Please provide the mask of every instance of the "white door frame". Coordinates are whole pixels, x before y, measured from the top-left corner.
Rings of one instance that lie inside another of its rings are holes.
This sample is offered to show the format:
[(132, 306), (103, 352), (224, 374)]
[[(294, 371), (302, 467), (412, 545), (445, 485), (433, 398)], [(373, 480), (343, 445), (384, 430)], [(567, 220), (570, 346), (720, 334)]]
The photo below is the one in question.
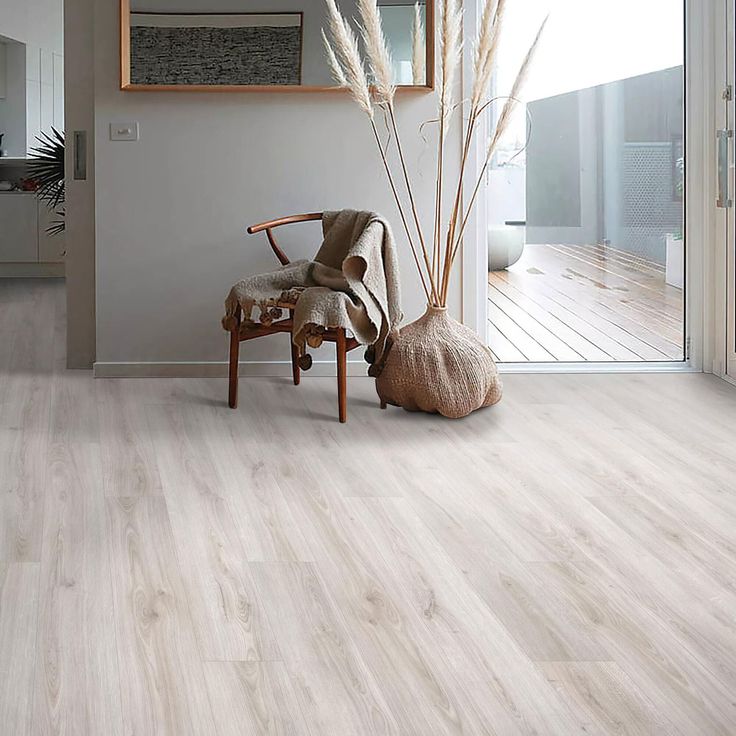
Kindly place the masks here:
[[(714, 285), (715, 323), (713, 372), (731, 382), (736, 383), (736, 350), (735, 346), (736, 316), (736, 250), (736, 211), (730, 201), (728, 206), (716, 209), (716, 243), (714, 251)], [(736, 156), (733, 131), (736, 126), (736, 106), (734, 100), (736, 54), (734, 32), (734, 24), (736, 17), (736, 0), (721, 0), (716, 11), (716, 27), (719, 31), (715, 48), (716, 96), (715, 124), (717, 130), (730, 132), (730, 137), (725, 139), (727, 150), (727, 173), (728, 191), (724, 193), (726, 199), (733, 200), (736, 195), (736, 179), (735, 170)]]
[[(733, 364), (729, 372), (729, 346), (733, 346), (733, 336), (729, 334), (729, 312), (733, 310), (733, 291), (729, 289), (729, 282), (733, 277), (733, 247), (729, 248), (729, 241), (733, 244), (734, 232), (734, 208), (713, 208), (712, 217), (713, 244), (708, 265), (708, 277), (712, 287), (710, 299), (706, 299), (706, 334), (711, 338), (706, 344), (704, 364), (706, 369), (723, 378), (736, 382)], [(729, 118), (723, 94), (729, 84), (733, 85), (733, 48), (729, 48), (727, 33), (728, 24), (734, 22), (734, 0), (714, 0), (713, 17), (712, 92), (712, 124), (710, 130), (712, 146), (711, 158), (713, 165), (710, 174), (712, 185), (712, 203), (717, 197), (717, 153), (716, 130), (734, 129), (734, 120)], [(729, 197), (734, 198), (734, 146), (732, 137), (729, 148)], [(730, 106), (733, 113), (733, 102)]]
[[(487, 299), (488, 295), (487, 222), (487, 181), (483, 181), (473, 212), (469, 218), (462, 248), (461, 273), (462, 322), (472, 329), (487, 343)], [(472, 41), (477, 36), (484, 0), (465, 0), (463, 17), (464, 37), (462, 74), (463, 84), (462, 98), (469, 98), (473, 76), (474, 56), (474, 45)], [(485, 115), (477, 127), (473, 145), (466, 167), (463, 195), (465, 206), (481, 173), (485, 158), (489, 116)]]
[[(685, 228), (686, 241), (685, 308), (686, 360), (667, 362), (562, 363), (533, 363), (503, 364), (499, 367), (505, 372), (673, 372), (713, 370), (716, 320), (716, 306), (712, 297), (716, 264), (718, 260), (715, 200), (715, 112), (712, 93), (716, 86), (716, 52), (714, 41), (718, 21), (717, 8), (725, 0), (683, 0), (685, 9), (685, 108), (686, 151)], [(476, 211), (470, 222), (463, 249), (462, 274), (464, 322), (482, 338), (487, 340), (487, 266), (486, 236), (487, 210), (484, 184)], [(472, 56), (483, 0), (471, 0), (465, 3), (465, 36), (463, 69), (464, 97), (472, 80)], [(475, 138), (474, 155), (468, 167), (467, 182), (474, 181), (482, 164), (485, 134)]]
[(67, 316), (67, 368), (91, 368), (95, 358), (96, 342), (95, 325), (95, 208), (94, 145), (94, 33), (94, 0), (64, 0), (65, 102), (66, 156), (66, 256), (65, 261)]

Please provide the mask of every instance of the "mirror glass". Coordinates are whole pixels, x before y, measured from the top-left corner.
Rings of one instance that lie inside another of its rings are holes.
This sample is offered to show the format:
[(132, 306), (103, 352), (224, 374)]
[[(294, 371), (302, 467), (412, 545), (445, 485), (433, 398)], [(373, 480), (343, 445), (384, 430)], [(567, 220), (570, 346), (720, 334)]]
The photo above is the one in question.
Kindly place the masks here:
[[(320, 32), (327, 24), (325, 0), (275, 0), (269, 3), (269, 12), (263, 12), (263, 3), (255, 0), (122, 0), (124, 18), (129, 19), (122, 29), (122, 85), (124, 89), (159, 87), (165, 88), (192, 87), (334, 87)], [(428, 37), (426, 1), (417, 3), (409, 0), (378, 0), (385, 35), (392, 52), (396, 85), (430, 86), (426, 74)], [(358, 16), (356, 0), (343, 0), (339, 5), (344, 17), (352, 19)]]

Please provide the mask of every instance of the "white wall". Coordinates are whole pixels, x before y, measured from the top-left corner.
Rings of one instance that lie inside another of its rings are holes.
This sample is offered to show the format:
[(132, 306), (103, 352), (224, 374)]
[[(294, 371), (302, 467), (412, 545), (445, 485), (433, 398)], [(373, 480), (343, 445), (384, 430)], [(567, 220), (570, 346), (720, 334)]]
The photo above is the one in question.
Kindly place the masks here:
[(20, 43), (11, 42), (0, 44), (5, 57), (5, 95), (0, 100), (0, 131), (5, 133), (2, 146), (7, 152), (7, 156), (20, 157), (25, 156), (26, 148), (26, 59), (25, 46)]
[(17, 41), (48, 50), (50, 52), (63, 53), (63, 0), (0, 0), (0, 34)]
[[(98, 0), (95, 10), (96, 220), (97, 226), (97, 362), (141, 362), (220, 361), (226, 358), (226, 336), (219, 324), (224, 299), (230, 285), (243, 275), (272, 268), (276, 263), (263, 237), (244, 235), (246, 225), (283, 214), (348, 207), (374, 209), (385, 213), (394, 224), (401, 253), (405, 314), (411, 320), (423, 312), (423, 297), (365, 118), (344, 93), (249, 94), (137, 93), (119, 91), (117, 0)], [(435, 116), (435, 95), (424, 92), (403, 92), (397, 103), (412, 166), (421, 168), (418, 197), (427, 218), (431, 218), (434, 158), (418, 134), (419, 124)], [(268, 361), (288, 359), (287, 339), (272, 338), (245, 344), (244, 359)], [(319, 232), (293, 229), (286, 237), (286, 250), (295, 258), (312, 256), (319, 244)], [(109, 142), (109, 123), (139, 121), (140, 142)], [(459, 152), (459, 131), (455, 128), (447, 141), (454, 169)], [(459, 314), (459, 296), (454, 296), (452, 310)]]
[[(19, 78), (18, 63), (14, 68), (14, 82), (18, 90), (22, 80), (26, 84), (22, 101), (17, 95), (13, 101), (13, 112), (3, 114), (4, 119), (12, 115), (12, 154), (20, 156), (25, 155), (28, 148), (36, 145), (36, 137), (41, 130), (48, 131), (53, 124), (60, 129), (64, 128), (63, 109), (63, 0), (0, 0), (0, 36), (11, 39), (23, 45), (25, 56), (23, 76)], [(17, 122), (22, 116), (24, 120), (25, 135), (22, 141), (17, 134)], [(19, 53), (17, 47), (12, 47), (15, 53)]]

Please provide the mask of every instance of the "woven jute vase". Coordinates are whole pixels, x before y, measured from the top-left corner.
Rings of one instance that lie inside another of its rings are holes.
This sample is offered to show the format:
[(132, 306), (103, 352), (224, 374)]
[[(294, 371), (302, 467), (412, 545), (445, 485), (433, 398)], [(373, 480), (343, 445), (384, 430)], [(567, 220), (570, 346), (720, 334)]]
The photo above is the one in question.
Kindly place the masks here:
[(402, 329), (392, 341), (381, 366), (375, 371), (377, 392), (382, 403), (399, 406), (409, 411), (421, 411), (440, 414), (449, 418), (461, 418), (480, 408), (490, 406), (498, 402), (502, 395), (502, 385), (489, 348), (482, 343), (474, 332), (450, 317), (446, 308), (428, 307), (424, 315)]

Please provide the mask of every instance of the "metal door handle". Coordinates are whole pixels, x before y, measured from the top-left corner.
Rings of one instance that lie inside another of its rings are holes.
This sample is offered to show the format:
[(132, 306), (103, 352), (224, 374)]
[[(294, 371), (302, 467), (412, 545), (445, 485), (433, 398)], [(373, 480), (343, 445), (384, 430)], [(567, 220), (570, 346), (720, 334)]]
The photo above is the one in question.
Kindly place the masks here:
[(717, 130), (717, 169), (718, 189), (716, 206), (720, 208), (730, 208), (732, 205), (732, 201), (729, 197), (729, 140), (733, 135), (733, 131), (726, 129)]
[(74, 167), (73, 178), (76, 180), (87, 180), (87, 131), (74, 131), (73, 136), (73, 169)]

